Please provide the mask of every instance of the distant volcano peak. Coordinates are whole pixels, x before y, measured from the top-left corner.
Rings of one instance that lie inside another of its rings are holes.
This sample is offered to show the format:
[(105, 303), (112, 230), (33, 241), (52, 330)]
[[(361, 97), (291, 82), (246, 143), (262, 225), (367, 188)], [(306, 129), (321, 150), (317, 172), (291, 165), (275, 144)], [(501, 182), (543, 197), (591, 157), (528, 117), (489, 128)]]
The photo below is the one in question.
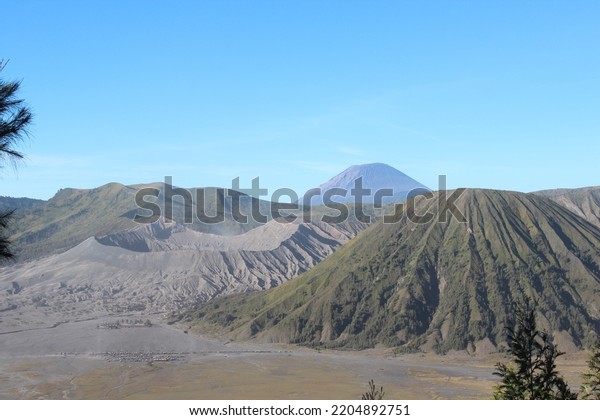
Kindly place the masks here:
[(405, 199), (411, 191), (418, 189), (430, 190), (424, 185), (402, 172), (389, 165), (382, 163), (371, 163), (351, 166), (339, 174), (319, 186), (321, 193), (321, 197), (314, 197), (311, 202), (313, 204), (323, 204), (323, 197), (326, 192), (335, 188), (347, 191), (346, 197), (337, 195), (332, 198), (337, 202), (348, 202), (354, 200), (351, 191), (356, 185), (356, 180), (361, 179), (363, 188), (371, 190), (369, 194), (364, 195), (360, 201), (364, 203), (373, 203), (374, 197), (377, 191), (387, 189), (391, 190), (391, 194), (386, 194), (382, 201), (387, 202), (400, 201)]

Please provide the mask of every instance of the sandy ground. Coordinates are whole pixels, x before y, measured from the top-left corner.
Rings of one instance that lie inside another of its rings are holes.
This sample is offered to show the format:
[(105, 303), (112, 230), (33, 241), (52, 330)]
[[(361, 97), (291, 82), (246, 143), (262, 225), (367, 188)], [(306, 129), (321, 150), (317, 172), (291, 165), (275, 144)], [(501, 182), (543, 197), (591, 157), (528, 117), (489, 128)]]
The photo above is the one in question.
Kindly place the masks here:
[[(370, 379), (383, 386), (388, 399), (490, 399), (496, 379), (492, 374), (494, 365), (503, 355), (472, 356), (462, 353), (444, 356), (426, 354), (394, 355), (388, 350), (380, 349), (358, 352), (317, 351), (298, 347), (224, 342), (218, 339), (196, 336), (153, 319), (153, 327), (122, 328), (115, 330), (96, 328), (100, 323), (113, 322), (119, 317), (60, 324), (52, 328), (0, 333), (0, 398), (7, 399), (322, 399), (360, 399)], [(585, 370), (586, 354), (564, 356), (560, 368), (572, 385), (578, 386), (580, 373)], [(173, 361), (163, 361), (169, 355)]]

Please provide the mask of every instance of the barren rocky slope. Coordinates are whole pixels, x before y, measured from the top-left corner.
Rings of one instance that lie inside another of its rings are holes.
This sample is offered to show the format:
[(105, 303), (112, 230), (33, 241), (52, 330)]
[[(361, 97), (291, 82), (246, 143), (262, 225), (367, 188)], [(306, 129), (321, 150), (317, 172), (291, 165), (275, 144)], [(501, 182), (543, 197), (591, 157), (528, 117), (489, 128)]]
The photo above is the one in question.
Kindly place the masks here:
[(227, 237), (193, 231), (180, 224), (158, 222), (120, 233), (90, 238), (64, 253), (0, 269), (0, 331), (26, 325), (31, 326), (119, 313), (171, 313), (205, 301), (218, 294), (271, 288), (311, 268), (331, 254), (366, 226), (356, 222), (332, 225), (317, 222), (308, 224), (298, 223), (282, 224), (275, 220), (241, 235)]

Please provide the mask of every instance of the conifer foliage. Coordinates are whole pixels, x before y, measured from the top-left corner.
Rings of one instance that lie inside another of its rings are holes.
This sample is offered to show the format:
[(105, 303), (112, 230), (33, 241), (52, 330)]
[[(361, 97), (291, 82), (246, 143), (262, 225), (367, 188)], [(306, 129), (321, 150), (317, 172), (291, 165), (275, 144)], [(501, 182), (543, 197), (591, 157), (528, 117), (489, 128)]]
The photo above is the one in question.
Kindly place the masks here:
[(556, 368), (556, 359), (564, 353), (560, 352), (553, 343), (550, 335), (537, 329), (535, 317), (535, 305), (526, 299), (524, 303), (516, 306), (514, 325), (507, 327), (508, 352), (513, 359), (511, 364), (498, 363), (494, 374), (500, 377), (501, 381), (495, 388), (494, 399), (521, 400), (527, 399), (532, 400), (577, 399), (577, 394), (570, 391), (566, 382), (559, 374)]
[(371, 379), (368, 384), (369, 386), (369, 390), (362, 395), (362, 400), (382, 400), (385, 394), (384, 390), (383, 389), (383, 385), (378, 388), (375, 384), (373, 379)]
[(584, 381), (581, 388), (581, 393), (583, 398), (600, 400), (600, 343), (598, 343), (593, 350), (592, 355), (589, 360), (588, 363), (589, 370), (583, 376)]
[[(13, 162), (24, 157), (15, 147), (27, 134), (27, 128), (32, 119), (32, 114), (29, 108), (24, 104), (22, 99), (17, 99), (17, 93), (20, 87), (20, 82), (7, 82), (0, 78), (0, 170), (6, 162)], [(14, 256), (9, 247), (10, 244), (6, 234), (6, 230), (12, 211), (0, 211), (0, 260), (10, 259)], [(0, 73), (4, 69), (6, 62), (0, 59)]]

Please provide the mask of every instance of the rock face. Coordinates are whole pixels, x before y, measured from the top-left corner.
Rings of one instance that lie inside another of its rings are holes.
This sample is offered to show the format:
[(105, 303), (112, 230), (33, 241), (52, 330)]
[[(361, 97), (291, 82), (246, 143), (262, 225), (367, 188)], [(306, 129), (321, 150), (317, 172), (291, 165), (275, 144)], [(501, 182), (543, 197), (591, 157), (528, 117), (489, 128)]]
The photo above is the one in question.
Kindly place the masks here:
[(32, 261), (5, 267), (0, 270), (0, 307), (4, 327), (13, 322), (18, 325), (87, 318), (108, 314), (132, 313), (167, 313), (184, 309), (207, 300), (216, 295), (271, 288), (315, 266), (364, 228), (364, 224), (354, 222), (332, 225), (317, 222), (305, 224), (297, 222), (285, 224), (273, 220), (242, 235), (228, 237), (194, 231), (180, 224), (159, 222), (112, 234), (91, 238), (63, 253)]
[(451, 350), (489, 351), (505, 341), (504, 327), (513, 314), (513, 303), (529, 296), (538, 302), (540, 326), (553, 334), (562, 349), (592, 343), (600, 333), (600, 228), (547, 198), (531, 194), (486, 190), (467, 190), (456, 202), (456, 207), (464, 217), (464, 222), (453, 216), (443, 224), (436, 216), (441, 213), (437, 200), (418, 200), (415, 213), (421, 215), (431, 212), (436, 218), (424, 223), (415, 223), (404, 217), (395, 224), (378, 223), (363, 232), (318, 266), (301, 276), (270, 291), (217, 299), (187, 314), (186, 321), (197, 320), (201, 328), (220, 328), (234, 337), (350, 348), (363, 348), (381, 344), (408, 349), (432, 349), (442, 353)]
[(371, 190), (371, 193), (364, 196), (359, 202), (374, 204), (373, 203), (376, 192), (385, 189), (390, 189), (394, 192), (385, 196), (382, 201), (385, 203), (405, 200), (411, 191), (418, 190), (429, 190), (427, 187), (396, 169), (388, 165), (380, 163), (374, 163), (372, 164), (356, 165), (350, 167), (344, 171), (318, 187), (322, 191), (322, 196), (317, 196), (311, 199), (311, 204), (316, 205), (323, 204), (323, 195), (328, 191), (337, 188), (347, 191), (346, 197), (335, 196), (331, 198), (337, 202), (354, 202), (355, 198), (351, 196), (351, 191), (355, 186), (355, 180), (361, 178), (363, 188)]

